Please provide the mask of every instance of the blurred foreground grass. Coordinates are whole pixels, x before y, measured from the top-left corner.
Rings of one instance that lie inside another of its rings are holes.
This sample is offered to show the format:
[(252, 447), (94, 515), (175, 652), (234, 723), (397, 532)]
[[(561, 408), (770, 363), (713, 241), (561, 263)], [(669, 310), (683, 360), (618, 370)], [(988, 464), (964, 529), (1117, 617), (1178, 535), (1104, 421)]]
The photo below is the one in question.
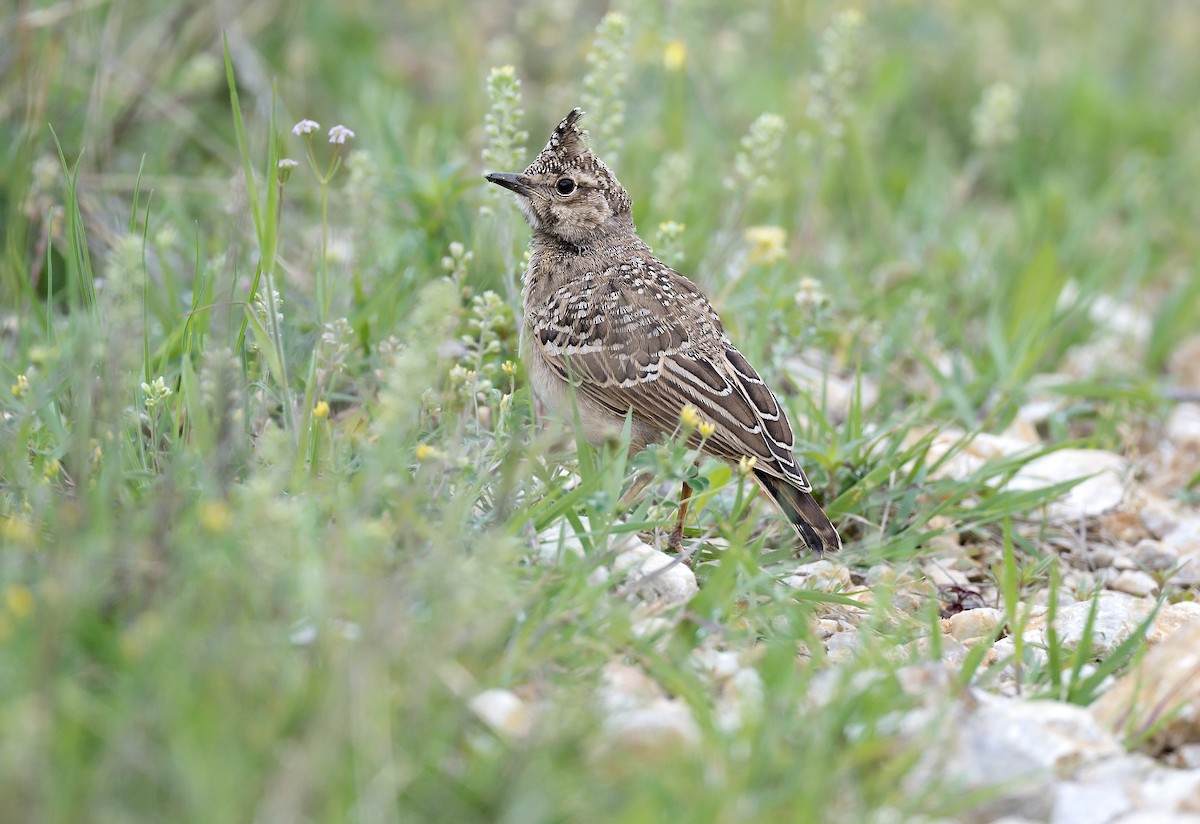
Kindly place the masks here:
[[(1023, 402), (1041, 393), (1072, 399), (1043, 434), (1050, 446), (1076, 442), (1124, 452), (1161, 409), (1159, 374), (1174, 345), (1200, 326), (1198, 211), (1200, 19), (1186, 0), (1134, 4), (1034, 3), (774, 3), (759, 10), (700, 0), (608, 17), (585, 3), (248, 3), (233, 7), (136, 1), (19, 3), (0, 13), (0, 372), (0, 817), (11, 821), (582, 820), (898, 821), (970, 807), (952, 787), (908, 786), (899, 780), (925, 741), (898, 738), (887, 720), (911, 701), (894, 683), (892, 650), (926, 631), (938, 604), (900, 622), (881, 604), (852, 662), (830, 670), (812, 628), (815, 605), (778, 584), (787, 537), (765, 507), (740, 494), (738, 473), (705, 465), (711, 488), (693, 532), (702, 590), (680, 625), (650, 639), (633, 632), (634, 608), (592, 581), (608, 535), (647, 527), (671, 503), (651, 496), (632, 515), (615, 511), (630, 470), (617, 454), (574, 456), (556, 430), (535, 428), (516, 349), (523, 224), (507, 199), (483, 188), (481, 156), (523, 167), (571, 105), (586, 104), (595, 145), (632, 194), (641, 233), (713, 296), (739, 346), (778, 384), (800, 353), (877, 389), (877, 403), (835, 411), (821, 391), (788, 394), (812, 477), (848, 536), (847, 564), (903, 563), (939, 532), (984, 529), (1033, 512), (1042, 497), (990, 493), (985, 472), (962, 482), (931, 481), (921, 436), (931, 426), (1002, 432)], [(594, 690), (612, 660), (636, 664), (689, 704), (700, 725), (698, 742), (633, 756), (605, 745)], [(752, 652), (763, 685), (760, 709), (729, 728), (690, 656), (703, 643)], [(489, 731), (465, 706), (487, 687), (515, 688), (544, 709), (534, 732), (515, 741)], [(537, 564), (530, 536), (565, 525), (593, 549), (584, 558)], [(221, 34), (225, 32), (245, 133), (239, 149)], [(1128, 345), (1122, 306), (1151, 319), (1143, 344)], [(655, 464), (665, 480), (689, 463), (670, 449)], [(307, 142), (290, 128), (304, 117), (322, 124)], [(808, 695), (819, 678), (830, 697), (817, 713)], [(355, 131), (344, 145), (327, 142), (335, 123)], [(1016, 548), (1032, 570), (1040, 550), (1026, 541)]]

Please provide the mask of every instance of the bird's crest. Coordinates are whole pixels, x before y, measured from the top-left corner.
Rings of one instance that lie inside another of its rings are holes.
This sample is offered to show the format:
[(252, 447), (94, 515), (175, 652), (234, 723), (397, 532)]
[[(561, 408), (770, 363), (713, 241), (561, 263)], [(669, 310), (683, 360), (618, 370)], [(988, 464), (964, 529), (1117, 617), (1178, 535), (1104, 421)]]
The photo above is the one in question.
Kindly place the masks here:
[(525, 171), (528, 176), (561, 174), (573, 169), (585, 170), (593, 177), (595, 187), (603, 191), (617, 213), (627, 213), (632, 209), (629, 196), (608, 167), (590, 151), (586, 141), (586, 132), (578, 125), (585, 113), (578, 106), (569, 112), (553, 131), (547, 144)]
[(585, 139), (585, 134), (578, 124), (585, 114), (582, 109), (576, 107), (557, 125), (545, 147), (526, 170), (526, 174), (541, 174), (558, 172), (576, 165), (585, 154), (590, 154)]

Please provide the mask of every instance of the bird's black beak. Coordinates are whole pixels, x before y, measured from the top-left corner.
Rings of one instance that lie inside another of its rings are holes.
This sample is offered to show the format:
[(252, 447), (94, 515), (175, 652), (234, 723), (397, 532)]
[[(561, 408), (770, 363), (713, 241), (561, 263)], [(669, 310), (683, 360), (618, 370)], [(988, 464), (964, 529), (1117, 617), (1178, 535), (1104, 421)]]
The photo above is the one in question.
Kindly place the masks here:
[(533, 194), (529, 186), (529, 179), (522, 175), (510, 173), (490, 173), (485, 176), (487, 181), (494, 183), (510, 190), (521, 196), (529, 197)]

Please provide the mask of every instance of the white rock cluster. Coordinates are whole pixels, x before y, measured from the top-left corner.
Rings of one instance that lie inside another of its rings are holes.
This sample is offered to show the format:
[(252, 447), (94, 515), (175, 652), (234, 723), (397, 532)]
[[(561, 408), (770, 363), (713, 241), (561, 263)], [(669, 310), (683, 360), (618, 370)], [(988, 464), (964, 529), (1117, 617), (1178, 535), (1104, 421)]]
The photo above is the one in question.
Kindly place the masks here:
[[(915, 640), (885, 653), (897, 669), (891, 674), (921, 706), (893, 724), (900, 733), (932, 740), (906, 781), (978, 791), (990, 800), (955, 821), (1072, 824), (1200, 824), (1200, 509), (1176, 494), (1200, 466), (1200, 404), (1180, 403), (1162, 429), (1164, 439), (1152, 455), (1136, 458), (1095, 449), (1061, 449), (1043, 453), (1014, 472), (996, 475), (992, 485), (1014, 492), (1063, 485), (1068, 489), (1014, 526), (1057, 566), (1059, 585), (1053, 605), (1046, 586), (1025, 586), (1028, 599), (1006, 605), (997, 586), (1003, 544), (980, 530), (963, 536), (954, 524), (934, 519), (928, 526), (941, 529), (906, 566), (881, 563), (864, 570), (846, 566), (842, 557), (804, 561), (777, 573), (777, 598), (799, 598), (818, 605), (811, 638), (824, 649), (798, 648), (800, 657), (819, 657), (828, 667), (815, 675), (805, 711), (819, 711), (844, 681), (838, 665), (855, 660), (873, 629), (882, 625), (922, 627)], [(703, 715), (631, 659), (610, 660), (595, 693), (603, 720), (603, 745), (613, 752), (662, 752), (698, 746), (702, 736), (698, 716), (730, 733), (763, 713), (763, 683), (754, 664), (755, 649), (723, 647), (716, 632), (692, 651), (688, 664), (707, 687)], [(667, 641), (699, 588), (687, 559), (662, 553), (633, 534), (613, 535), (589, 556), (571, 528), (539, 535), (534, 552), (539, 564), (584, 563), (590, 585), (606, 588), (615, 608), (632, 609), (632, 633), (644, 643)], [(1012, 429), (1001, 436), (942, 431), (933, 436), (928, 461), (940, 461), (938, 475), (965, 480), (990, 464), (1038, 452), (1037, 430), (1054, 411), (1054, 402), (1039, 400), (1022, 409)], [(1079, 651), (1087, 660), (1078, 676), (1098, 698), (1089, 706), (1028, 697), (1029, 669), (1048, 666), (1052, 644), (1068, 658)], [(514, 692), (487, 689), (470, 700), (470, 709), (497, 735), (520, 739), (536, 727), (538, 712)], [(1146, 652), (1112, 674), (1097, 667), (1135, 635)], [(826, 379), (827, 398), (839, 415), (848, 414), (852, 388)], [(971, 686), (961, 686), (961, 666), (973, 653), (979, 665)], [(811, 386), (814, 374), (802, 364), (791, 364), (792, 380)], [(941, 622), (928, 623), (930, 604), (941, 605)], [(874, 386), (863, 387), (864, 402), (874, 401)]]

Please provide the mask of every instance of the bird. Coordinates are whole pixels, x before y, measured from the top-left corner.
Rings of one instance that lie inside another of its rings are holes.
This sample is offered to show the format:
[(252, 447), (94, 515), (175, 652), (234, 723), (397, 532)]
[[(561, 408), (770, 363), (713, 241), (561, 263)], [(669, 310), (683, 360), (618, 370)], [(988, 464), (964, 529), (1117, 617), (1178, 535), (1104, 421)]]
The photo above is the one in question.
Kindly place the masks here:
[[(511, 191), (531, 230), (530, 256), (522, 287), (523, 313), (519, 349), (535, 397), (549, 412), (570, 420), (575, 403), (585, 439), (594, 445), (619, 436), (629, 420), (631, 455), (677, 432), (686, 406), (699, 412), (707, 438), (693, 430), (688, 444), (724, 462), (750, 468), (757, 482), (795, 528), (797, 543), (819, 555), (841, 549), (840, 535), (812, 494), (812, 486), (795, 456), (793, 429), (782, 405), (755, 368), (732, 343), (710, 301), (695, 283), (658, 259), (636, 232), (630, 196), (610, 169), (591, 150), (579, 123), (585, 112), (575, 107), (554, 129), (545, 147), (523, 172), (490, 172), (484, 179)], [(679, 550), (691, 488), (683, 483), (679, 513), (669, 544)]]

